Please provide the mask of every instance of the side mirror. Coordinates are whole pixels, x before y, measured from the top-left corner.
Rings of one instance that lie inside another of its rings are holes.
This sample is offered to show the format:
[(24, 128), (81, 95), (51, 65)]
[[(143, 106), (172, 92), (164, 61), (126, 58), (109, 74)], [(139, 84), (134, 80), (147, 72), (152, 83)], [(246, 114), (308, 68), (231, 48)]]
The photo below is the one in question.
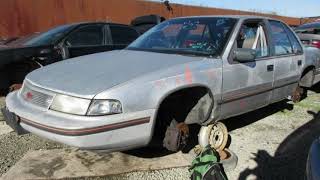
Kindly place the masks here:
[(257, 54), (256, 50), (244, 48), (239, 48), (234, 51), (234, 60), (242, 63), (255, 61)]

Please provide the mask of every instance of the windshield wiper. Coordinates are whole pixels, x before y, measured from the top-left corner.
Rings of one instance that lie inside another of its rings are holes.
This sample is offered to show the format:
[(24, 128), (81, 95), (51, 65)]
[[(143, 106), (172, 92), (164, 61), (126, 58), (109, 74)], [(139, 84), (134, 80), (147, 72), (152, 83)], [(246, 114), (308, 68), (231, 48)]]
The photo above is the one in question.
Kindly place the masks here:
[(129, 47), (125, 49), (132, 50), (142, 51), (153, 52), (163, 53), (172, 54), (188, 55), (197, 56), (214, 56), (214, 54), (206, 52), (194, 51), (189, 49), (185, 49), (181, 50), (182, 49), (165, 48), (159, 48), (161, 47), (153, 48), (143, 48)]

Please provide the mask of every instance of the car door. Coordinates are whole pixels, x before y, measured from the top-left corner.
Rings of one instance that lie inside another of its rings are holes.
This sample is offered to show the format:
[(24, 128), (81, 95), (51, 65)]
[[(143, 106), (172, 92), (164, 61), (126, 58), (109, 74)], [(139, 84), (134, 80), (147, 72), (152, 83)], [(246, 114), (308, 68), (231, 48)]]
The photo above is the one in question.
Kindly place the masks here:
[(268, 20), (269, 24), (271, 35), (270, 33), (272, 44), (272, 52), (274, 59), (274, 65), (275, 69), (274, 73), (274, 88), (271, 100), (271, 102), (275, 102), (284, 99), (293, 94), (293, 92), (297, 86), (300, 76), (300, 70), (299, 70), (302, 65), (303, 56), (302, 53), (302, 49), (299, 43), (297, 41), (295, 36), (294, 38), (288, 33), (292, 31), (285, 25), (282, 22), (274, 20)]
[(131, 27), (122, 25), (110, 24), (109, 26), (112, 45), (113, 49), (121, 49), (125, 48), (132, 42), (137, 38), (139, 37), (139, 33)]
[(105, 26), (104, 24), (89, 24), (87, 25), (83, 25), (79, 27), (73, 31), (68, 35), (64, 41), (64, 46), (67, 46), (68, 56), (70, 58), (99, 52), (106, 51)]
[[(240, 114), (259, 108), (268, 104), (272, 93), (274, 72), (273, 71), (274, 62), (270, 55), (269, 40), (265, 21), (261, 19), (251, 19), (243, 22), (241, 26), (238, 29), (238, 34), (233, 43), (233, 47), (228, 58), (228, 60), (223, 62), (223, 71), (222, 106), (221, 110), (224, 118)], [(257, 54), (256, 59), (250, 62), (238, 62), (235, 58), (235, 51), (242, 48), (255, 50)]]

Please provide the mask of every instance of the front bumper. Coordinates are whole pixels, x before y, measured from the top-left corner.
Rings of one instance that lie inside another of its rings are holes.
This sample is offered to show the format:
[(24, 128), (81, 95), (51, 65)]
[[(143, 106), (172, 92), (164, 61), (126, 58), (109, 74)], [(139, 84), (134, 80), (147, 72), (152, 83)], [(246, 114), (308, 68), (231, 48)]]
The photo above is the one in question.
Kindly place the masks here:
[(152, 137), (153, 121), (155, 110), (153, 109), (130, 113), (125, 113), (113, 115), (92, 117), (84, 116), (72, 115), (39, 108), (25, 101), (18, 97), (18, 92), (13, 92), (8, 95), (6, 99), (7, 111), (12, 112), (18, 116), (16, 123), (22, 129), (48, 139), (84, 149), (115, 150), (120, 150), (143, 146), (149, 143)]
[(6, 106), (5, 108), (1, 109), (1, 111), (4, 117), (6, 124), (12, 128), (18, 135), (21, 135), (29, 133), (29, 132), (24, 129), (20, 126), (20, 118), (13, 113), (8, 110)]

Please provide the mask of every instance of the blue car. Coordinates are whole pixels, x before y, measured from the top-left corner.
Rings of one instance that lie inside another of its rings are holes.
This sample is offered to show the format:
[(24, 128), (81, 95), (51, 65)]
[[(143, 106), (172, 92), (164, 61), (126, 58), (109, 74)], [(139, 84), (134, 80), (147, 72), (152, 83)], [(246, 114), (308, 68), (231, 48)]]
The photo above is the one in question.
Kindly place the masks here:
[(307, 167), (306, 172), (307, 180), (320, 180), (320, 137), (313, 142), (313, 143), (310, 149), (308, 158), (307, 163)]

